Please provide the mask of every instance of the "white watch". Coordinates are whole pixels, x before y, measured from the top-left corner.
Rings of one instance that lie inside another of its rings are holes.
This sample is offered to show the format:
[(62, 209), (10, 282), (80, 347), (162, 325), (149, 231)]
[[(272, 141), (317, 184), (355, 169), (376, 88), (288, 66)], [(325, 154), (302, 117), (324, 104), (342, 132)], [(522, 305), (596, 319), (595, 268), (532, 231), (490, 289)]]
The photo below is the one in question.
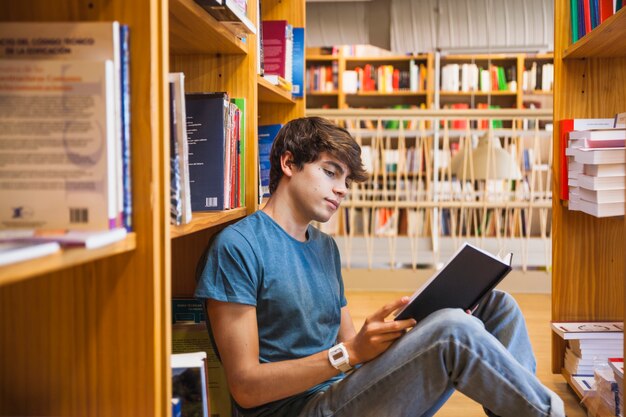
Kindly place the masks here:
[(343, 343), (339, 343), (328, 350), (328, 357), (331, 365), (345, 374), (353, 369), (349, 362), (349, 355), (347, 350)]

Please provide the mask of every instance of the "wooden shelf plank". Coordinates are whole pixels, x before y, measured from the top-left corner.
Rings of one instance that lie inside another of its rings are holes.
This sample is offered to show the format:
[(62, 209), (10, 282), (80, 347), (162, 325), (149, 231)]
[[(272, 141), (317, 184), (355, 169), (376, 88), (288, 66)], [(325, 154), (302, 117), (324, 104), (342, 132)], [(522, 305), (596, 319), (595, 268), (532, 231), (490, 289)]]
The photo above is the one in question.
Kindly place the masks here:
[(445, 96), (516, 96), (518, 92), (504, 91), (491, 91), (487, 92), (479, 91), (462, 92), (454, 91), (440, 91), (440, 95)]
[(419, 55), (411, 56), (408, 55), (404, 56), (384, 56), (362, 57), (357, 57), (351, 56), (345, 58), (346, 62), (354, 63), (357, 62), (367, 62), (365, 63), (374, 62), (407, 62), (413, 59), (416, 60), (426, 60), (428, 57), (428, 55)]
[(203, 53), (242, 54), (248, 54), (248, 45), (242, 41), (201, 7), (192, 0), (169, 0), (170, 53), (175, 54), (199, 54)]
[(214, 212), (196, 212), (192, 213), (192, 221), (188, 224), (177, 226), (171, 226), (170, 231), (172, 239), (221, 225), (245, 217), (247, 213), (247, 209), (244, 207), (230, 210)]
[(63, 249), (61, 252), (48, 256), (0, 267), (0, 286), (30, 279), (37, 276), (69, 268), (94, 261), (100, 259), (108, 258), (115, 255), (132, 251), (136, 248), (136, 237), (135, 233), (129, 233), (125, 240), (103, 247), (95, 249), (74, 248), (68, 249)]
[(553, 91), (533, 90), (535, 91), (523, 91), (523, 94), (526, 95), (549, 95), (549, 96), (553, 95)]
[(622, 57), (626, 56), (626, 8), (622, 8), (616, 13), (575, 43), (569, 46), (565, 51), (563, 55), (563, 59), (587, 58), (600, 57)]
[(295, 102), (290, 92), (272, 84), (265, 79), (261, 76), (257, 76), (258, 84), (258, 101), (262, 103), (289, 104), (294, 104)]
[(337, 60), (340, 58), (338, 56), (334, 55), (306, 55), (306, 61), (332, 61)]
[(386, 92), (370, 91), (365, 92), (351, 93), (346, 93), (347, 96), (423, 96), (428, 93), (424, 91), (418, 92), (402, 91)]
[(340, 93), (339, 92), (335, 90), (336, 91), (307, 91), (307, 96), (336, 96)]
[(474, 61), (495, 61), (493, 60), (502, 61), (510, 61), (518, 59), (516, 54), (494, 54), (490, 55), (486, 54), (460, 54), (458, 55), (445, 55), (441, 57), (441, 61), (445, 62), (452, 61), (467, 61), (468, 63)]

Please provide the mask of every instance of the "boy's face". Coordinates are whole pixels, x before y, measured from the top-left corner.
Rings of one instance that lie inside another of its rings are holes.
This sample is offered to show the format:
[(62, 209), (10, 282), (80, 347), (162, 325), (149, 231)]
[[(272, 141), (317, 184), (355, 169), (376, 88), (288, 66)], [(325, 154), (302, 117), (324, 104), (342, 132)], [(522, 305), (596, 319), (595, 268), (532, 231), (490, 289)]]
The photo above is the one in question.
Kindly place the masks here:
[(303, 216), (305, 221), (313, 221), (326, 222), (339, 208), (348, 191), (348, 177), (350, 173), (346, 165), (328, 153), (322, 153), (317, 161), (305, 164), (302, 170), (293, 169), (290, 184), (290, 192), (298, 213)]

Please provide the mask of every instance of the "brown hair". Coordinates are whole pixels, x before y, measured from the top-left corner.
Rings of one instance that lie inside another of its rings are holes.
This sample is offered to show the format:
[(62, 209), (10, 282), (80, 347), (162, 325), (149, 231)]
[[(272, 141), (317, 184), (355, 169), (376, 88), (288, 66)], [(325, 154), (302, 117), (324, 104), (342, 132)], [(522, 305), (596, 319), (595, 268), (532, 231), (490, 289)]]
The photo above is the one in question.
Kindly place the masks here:
[(291, 120), (280, 129), (272, 145), (270, 156), (270, 181), (269, 188), (271, 194), (275, 191), (283, 174), (280, 159), (283, 154), (288, 151), (293, 155), (293, 162), (300, 171), (304, 164), (314, 162), (319, 158), (321, 153), (326, 152), (346, 164), (350, 172), (348, 179), (352, 181), (361, 182), (365, 181), (368, 177), (361, 160), (361, 149), (349, 132), (326, 119), (318, 117), (306, 117)]

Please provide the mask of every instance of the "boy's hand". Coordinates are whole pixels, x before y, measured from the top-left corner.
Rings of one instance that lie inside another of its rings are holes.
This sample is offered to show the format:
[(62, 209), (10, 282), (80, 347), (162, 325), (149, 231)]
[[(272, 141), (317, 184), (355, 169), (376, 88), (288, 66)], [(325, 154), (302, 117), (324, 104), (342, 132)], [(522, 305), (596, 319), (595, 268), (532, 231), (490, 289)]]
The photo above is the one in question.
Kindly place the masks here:
[(408, 297), (403, 297), (384, 306), (366, 319), (364, 324), (357, 334), (354, 338), (345, 342), (345, 345), (349, 353), (351, 366), (372, 360), (388, 349), (393, 342), (404, 334), (407, 329), (413, 327), (416, 323), (414, 319), (384, 321), (393, 312), (410, 302)]

